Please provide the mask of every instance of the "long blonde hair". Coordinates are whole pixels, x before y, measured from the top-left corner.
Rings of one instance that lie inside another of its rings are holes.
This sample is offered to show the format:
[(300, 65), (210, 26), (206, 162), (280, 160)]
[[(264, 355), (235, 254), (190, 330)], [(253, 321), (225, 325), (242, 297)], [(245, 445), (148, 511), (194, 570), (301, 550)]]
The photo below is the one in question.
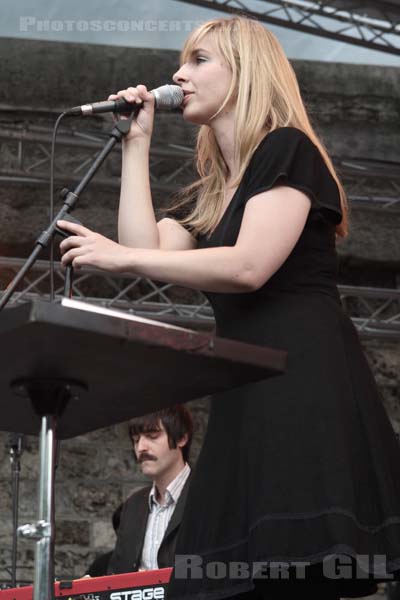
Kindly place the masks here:
[[(343, 219), (336, 227), (336, 234), (344, 238), (348, 232), (348, 207), (346, 195), (325, 148), (314, 131), (307, 114), (300, 92), (296, 76), (279, 42), (272, 33), (257, 21), (244, 17), (236, 17), (208, 20), (190, 34), (181, 53), (181, 64), (187, 62), (195, 47), (205, 35), (212, 33), (219, 52), (232, 71), (232, 82), (224, 103), (216, 114), (220, 112), (232, 97), (236, 96), (235, 127), (235, 152), (239, 159), (240, 170), (232, 186), (238, 185), (257, 146), (266, 133), (278, 128), (291, 126), (303, 131), (319, 150), (339, 189)], [(214, 132), (208, 125), (201, 125), (197, 136), (196, 163), (199, 179), (182, 190), (171, 210), (181, 209), (189, 206), (191, 211), (178, 222), (189, 226), (194, 233), (211, 233), (218, 221), (223, 204), (225, 183), (229, 174), (227, 166), (220, 151)]]

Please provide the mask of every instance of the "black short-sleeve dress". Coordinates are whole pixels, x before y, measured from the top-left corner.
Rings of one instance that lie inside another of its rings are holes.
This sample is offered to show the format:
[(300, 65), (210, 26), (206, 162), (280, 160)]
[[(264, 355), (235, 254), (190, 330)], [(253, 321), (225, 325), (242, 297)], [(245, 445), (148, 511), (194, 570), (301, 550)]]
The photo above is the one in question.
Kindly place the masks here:
[(252, 577), (232, 566), (239, 562), (249, 566), (249, 574), (257, 571), (257, 563), (311, 563), (306, 576), (315, 575), (330, 555), (352, 556), (353, 570), (337, 570), (341, 576), (337, 581), (332, 575), (332, 566), (322, 569), (323, 576), (335, 580), (341, 595), (366, 596), (365, 575), (381, 580), (400, 568), (400, 449), (353, 325), (342, 309), (336, 286), (337, 258), (335, 247), (335, 225), (342, 220), (338, 189), (318, 150), (306, 135), (296, 128), (286, 127), (270, 132), (257, 147), (240, 184), (221, 220), (211, 236), (199, 238), (199, 248), (235, 245), (246, 203), (253, 196), (279, 184), (296, 188), (308, 195), (312, 205), (305, 227), (295, 247), (283, 265), (259, 290), (249, 293), (206, 293), (215, 313), (218, 336), (288, 350), (288, 371), (276, 377), (217, 395), (213, 398), (207, 433), (191, 486), (178, 540), (177, 555), (195, 555), (192, 571), (187, 558), (178, 556), (169, 591), (170, 600), (216, 599), (232, 596), (253, 588)]

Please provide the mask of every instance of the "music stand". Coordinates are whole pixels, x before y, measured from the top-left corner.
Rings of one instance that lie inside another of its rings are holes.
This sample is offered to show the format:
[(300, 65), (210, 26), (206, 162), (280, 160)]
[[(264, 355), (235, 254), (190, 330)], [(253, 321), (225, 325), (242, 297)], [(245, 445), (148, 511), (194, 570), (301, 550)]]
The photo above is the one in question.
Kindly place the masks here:
[(54, 465), (56, 439), (67, 439), (106, 426), (112, 425), (168, 406), (256, 381), (281, 373), (285, 369), (286, 352), (234, 341), (130, 315), (124, 312), (101, 309), (85, 303), (64, 299), (62, 305), (39, 300), (7, 309), (0, 314), (0, 347), (2, 368), (0, 374), (0, 401), (1, 429), (5, 431), (18, 431), (25, 434), (40, 434), (40, 464), (38, 522), (19, 527), (20, 534), (36, 540), (34, 583), (34, 600), (48, 600), (53, 597), (54, 567)]

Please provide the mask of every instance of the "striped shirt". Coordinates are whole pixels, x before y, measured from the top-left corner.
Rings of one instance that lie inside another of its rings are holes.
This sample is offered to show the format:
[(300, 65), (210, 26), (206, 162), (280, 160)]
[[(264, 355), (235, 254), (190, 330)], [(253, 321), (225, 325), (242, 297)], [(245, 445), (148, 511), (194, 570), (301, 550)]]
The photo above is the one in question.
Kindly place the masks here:
[(149, 495), (149, 514), (146, 527), (145, 538), (142, 553), (141, 562), (139, 570), (149, 570), (158, 569), (157, 555), (177, 502), (191, 470), (189, 465), (185, 463), (185, 466), (173, 481), (167, 486), (164, 497), (164, 504), (161, 505), (156, 498), (156, 487), (154, 483)]

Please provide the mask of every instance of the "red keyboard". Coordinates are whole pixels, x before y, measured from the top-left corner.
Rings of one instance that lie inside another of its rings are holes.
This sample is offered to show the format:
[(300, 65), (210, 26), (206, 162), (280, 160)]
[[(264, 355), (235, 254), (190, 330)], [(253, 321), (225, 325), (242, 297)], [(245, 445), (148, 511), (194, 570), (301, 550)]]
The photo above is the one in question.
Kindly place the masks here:
[[(166, 590), (171, 574), (172, 568), (150, 571), (145, 571), (100, 577), (79, 579), (68, 581), (55, 582), (54, 589), (55, 598), (77, 600), (164, 600), (166, 596)], [(18, 588), (8, 589), (0, 591), (0, 600), (33, 600), (33, 585)]]

